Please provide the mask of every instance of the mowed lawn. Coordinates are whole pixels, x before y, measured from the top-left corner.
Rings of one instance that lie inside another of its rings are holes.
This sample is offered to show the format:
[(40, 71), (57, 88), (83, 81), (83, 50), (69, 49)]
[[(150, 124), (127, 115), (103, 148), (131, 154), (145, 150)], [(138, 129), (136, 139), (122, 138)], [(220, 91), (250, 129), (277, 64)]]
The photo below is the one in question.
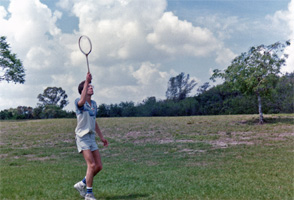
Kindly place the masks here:
[[(266, 124), (258, 126), (258, 115), (229, 115), (225, 116), (164, 117), (148, 118), (101, 118), (97, 120), (103, 133), (110, 143), (109, 147), (105, 149), (99, 141), (104, 169), (95, 177), (93, 190), (97, 199), (164, 199), (168, 200), (179, 199), (251, 199), (290, 199), (294, 199), (294, 115), (265, 115)], [(1, 121), (0, 144), (1, 149), (0, 154), (1, 163), (0, 168), (0, 199), (67, 199), (76, 200), (81, 199), (78, 193), (74, 190), (73, 185), (85, 176), (86, 166), (82, 156), (76, 150), (74, 130), (76, 125), (76, 119), (51, 119), (47, 120), (17, 121)]]

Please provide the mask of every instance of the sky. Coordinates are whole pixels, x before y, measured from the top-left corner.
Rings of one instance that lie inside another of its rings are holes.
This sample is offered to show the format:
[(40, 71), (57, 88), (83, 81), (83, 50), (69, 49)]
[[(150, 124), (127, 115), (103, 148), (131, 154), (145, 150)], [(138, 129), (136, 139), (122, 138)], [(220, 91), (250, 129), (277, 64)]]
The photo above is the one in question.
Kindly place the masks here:
[[(88, 58), (91, 72), (93, 77), (92, 83), (95, 87), (92, 99), (99, 105), (103, 103), (110, 104), (132, 101), (136, 104), (141, 102), (148, 97), (154, 96), (159, 100), (164, 100), (169, 79), (183, 72), (188, 75), (198, 83), (190, 95), (195, 95), (198, 88), (206, 82), (213, 84), (209, 79), (213, 69), (225, 69), (237, 55), (248, 51), (250, 47), (263, 44), (268, 45), (278, 42), (284, 42), (290, 39), (294, 42), (294, 0), (98, 0), (0, 0), (0, 36), (6, 36), (12, 52), (22, 61), (26, 75), (24, 84), (19, 84), (0, 82), (0, 110), (25, 106), (36, 107), (39, 102), (37, 98), (48, 87), (61, 87), (68, 96), (69, 104), (64, 108), (69, 111), (74, 110), (74, 100), (79, 97), (78, 84), (85, 79), (87, 71), (86, 57), (79, 51), (78, 40), (81, 35), (86, 35), (91, 39), (93, 48)], [(285, 65), (282, 69), (283, 73), (292, 72), (294, 64), (294, 44), (284, 50), (290, 55)]]

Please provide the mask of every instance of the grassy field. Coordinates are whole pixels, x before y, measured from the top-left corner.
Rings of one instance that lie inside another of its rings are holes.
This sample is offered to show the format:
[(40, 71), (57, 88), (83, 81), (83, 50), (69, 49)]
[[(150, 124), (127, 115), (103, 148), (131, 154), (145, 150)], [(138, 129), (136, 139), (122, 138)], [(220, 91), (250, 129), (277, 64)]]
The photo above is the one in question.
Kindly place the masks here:
[[(103, 148), (99, 141), (104, 168), (94, 181), (94, 191), (96, 198), (109, 200), (128, 199), (163, 199), (167, 200), (180, 199), (269, 199), (294, 199), (294, 115), (266, 115), (266, 124), (258, 125), (258, 115), (236, 115), (234, 116), (211, 116), (148, 118), (107, 118), (97, 119), (101, 129), (110, 143), (109, 148)], [(74, 136), (75, 119), (54, 119), (50, 120), (18, 121), (1, 121), (0, 156), (1, 161), (0, 170), (0, 199), (81, 199), (78, 194), (73, 188), (74, 183), (82, 179), (85, 174), (86, 166), (82, 156), (77, 153)]]

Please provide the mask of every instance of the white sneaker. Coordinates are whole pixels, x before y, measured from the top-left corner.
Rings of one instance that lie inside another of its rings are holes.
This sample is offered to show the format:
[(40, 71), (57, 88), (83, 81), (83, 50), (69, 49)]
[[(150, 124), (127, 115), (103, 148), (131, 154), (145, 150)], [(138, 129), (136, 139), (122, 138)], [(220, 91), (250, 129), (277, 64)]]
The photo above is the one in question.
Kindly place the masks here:
[(96, 199), (93, 194), (94, 193), (87, 193), (85, 197), (85, 200), (96, 200)]
[(85, 197), (86, 195), (86, 185), (81, 181), (79, 182), (74, 185), (74, 188), (79, 192), (82, 197)]

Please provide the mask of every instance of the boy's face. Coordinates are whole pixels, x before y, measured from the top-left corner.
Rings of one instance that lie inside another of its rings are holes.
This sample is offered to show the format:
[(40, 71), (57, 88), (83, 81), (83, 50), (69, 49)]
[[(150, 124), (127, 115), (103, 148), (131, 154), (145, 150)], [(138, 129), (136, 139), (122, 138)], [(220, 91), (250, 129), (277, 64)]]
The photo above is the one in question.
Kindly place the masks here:
[(93, 88), (95, 87), (93, 86), (90, 84), (89, 83), (87, 90), (87, 94), (89, 95), (93, 95), (94, 93)]

